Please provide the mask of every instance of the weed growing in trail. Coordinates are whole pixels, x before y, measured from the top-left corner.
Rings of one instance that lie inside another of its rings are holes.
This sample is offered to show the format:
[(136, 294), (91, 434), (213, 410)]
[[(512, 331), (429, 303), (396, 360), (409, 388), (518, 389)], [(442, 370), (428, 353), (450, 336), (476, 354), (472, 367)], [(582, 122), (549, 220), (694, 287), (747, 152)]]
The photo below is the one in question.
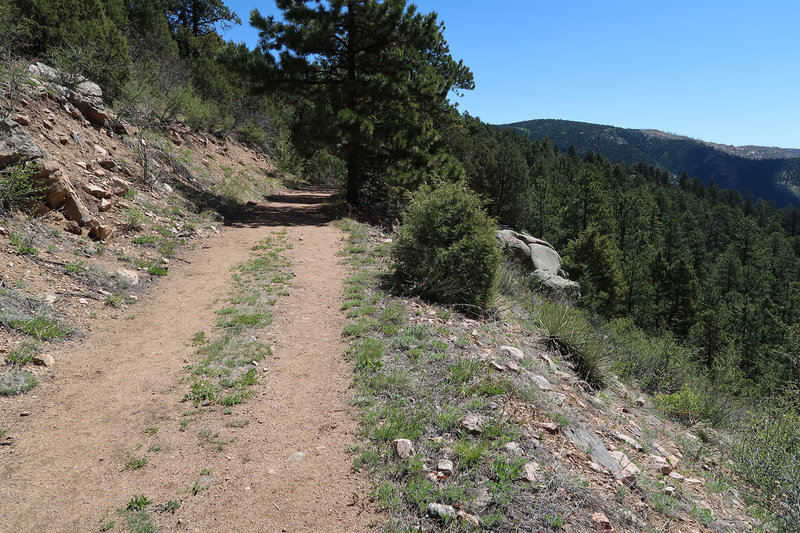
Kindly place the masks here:
[(126, 460), (125, 467), (126, 470), (137, 470), (142, 468), (147, 465), (148, 462), (146, 457), (139, 457), (131, 456)]
[(574, 363), (579, 376), (594, 387), (601, 388), (605, 386), (609, 379), (608, 362), (606, 354), (607, 347), (598, 339), (596, 334), (583, 313), (577, 309), (564, 305), (548, 302), (542, 302), (537, 312), (537, 323), (548, 345), (559, 352), (566, 358)]
[(235, 289), (226, 306), (217, 310), (216, 338), (202, 330), (194, 334), (190, 342), (198, 348), (199, 361), (188, 367), (193, 379), (190, 389), (184, 398), (197, 406), (215, 404), (228, 407), (242, 403), (250, 397), (252, 387), (258, 383), (261, 362), (272, 353), (271, 348), (261, 340), (261, 332), (272, 323), (273, 317), (271, 309), (276, 302), (276, 296), (283, 293), (291, 277), (287, 271), (289, 264), (280, 254), (289, 247), (286, 241), (287, 232), (276, 232), (253, 248), (251, 258), (233, 268), (233, 276)]
[(39, 342), (33, 339), (25, 339), (20, 345), (9, 352), (6, 357), (13, 367), (22, 367), (32, 361), (41, 348), (41, 346)]
[[(148, 510), (153, 503), (149, 498), (144, 495), (134, 495), (123, 508), (119, 508), (112, 512), (108, 513), (101, 523), (100, 530), (105, 531), (119, 530), (134, 533), (156, 533), (158, 530), (154, 523)], [(174, 513), (180, 505), (180, 502), (172, 501), (156, 506), (156, 511), (160, 513), (168, 511)]]
[(0, 371), (0, 396), (9, 396), (26, 392), (34, 388), (38, 383), (37, 379), (30, 372), (12, 370), (10, 371)]
[(16, 330), (39, 340), (59, 340), (70, 334), (71, 330), (57, 321), (50, 313), (49, 305), (11, 289), (0, 288), (0, 325)]

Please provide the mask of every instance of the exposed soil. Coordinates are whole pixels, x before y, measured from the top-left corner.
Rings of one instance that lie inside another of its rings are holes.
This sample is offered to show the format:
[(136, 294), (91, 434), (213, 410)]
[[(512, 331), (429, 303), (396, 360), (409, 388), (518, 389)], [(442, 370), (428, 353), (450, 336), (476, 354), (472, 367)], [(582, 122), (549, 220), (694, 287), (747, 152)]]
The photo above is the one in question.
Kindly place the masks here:
[[(28, 394), (0, 400), (0, 426), (14, 436), (14, 445), (0, 448), (0, 531), (92, 531), (111, 520), (123, 521), (114, 511), (142, 493), (155, 503), (179, 500), (181, 505), (174, 514), (151, 512), (161, 530), (218, 531), (365, 531), (373, 517), (363, 509), (365, 485), (352, 470), (352, 459), (346, 451), (358, 424), (348, 415), (350, 373), (340, 335), (345, 318), (340, 310), (345, 271), (337, 256), (342, 237), (320, 204), (330, 191), (314, 190), (282, 195), (269, 204), (255, 208), (221, 235), (210, 239), (209, 246), (186, 256), (191, 264), (183, 264), (123, 316), (99, 325), (82, 342), (69, 345), (58, 355), (53, 377)], [(224, 416), (222, 408), (209, 408), (193, 413), (191, 404), (182, 401), (188, 389), (186, 365), (196, 354), (190, 340), (196, 331), (213, 331), (214, 311), (223, 305), (231, 283), (231, 267), (248, 257), (252, 246), (275, 230), (287, 229), (292, 249), (285, 252), (295, 277), (275, 311), (273, 357), (261, 363), (266, 366), (254, 397)], [(147, 456), (148, 463), (141, 469), (124, 469), (130, 456)]]

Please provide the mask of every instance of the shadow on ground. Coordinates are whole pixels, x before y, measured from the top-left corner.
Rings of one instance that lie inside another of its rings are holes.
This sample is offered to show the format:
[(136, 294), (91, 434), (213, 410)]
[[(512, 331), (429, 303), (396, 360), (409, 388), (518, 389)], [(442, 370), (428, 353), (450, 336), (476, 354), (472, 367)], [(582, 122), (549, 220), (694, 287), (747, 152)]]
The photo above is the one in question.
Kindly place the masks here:
[(338, 212), (335, 205), (331, 204), (330, 200), (339, 190), (335, 188), (325, 187), (310, 187), (302, 190), (285, 192), (269, 196), (267, 204), (252, 206), (246, 206), (236, 213), (230, 213), (226, 216), (232, 227), (320, 226), (325, 225), (336, 219)]

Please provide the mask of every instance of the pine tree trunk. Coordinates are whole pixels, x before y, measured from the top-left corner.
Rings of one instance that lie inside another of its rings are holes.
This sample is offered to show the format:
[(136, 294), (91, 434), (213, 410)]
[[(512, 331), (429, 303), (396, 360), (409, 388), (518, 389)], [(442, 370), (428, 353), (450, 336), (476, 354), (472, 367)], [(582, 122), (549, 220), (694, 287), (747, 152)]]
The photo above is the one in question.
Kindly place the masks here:
[(358, 202), (360, 180), (359, 171), (359, 152), (357, 142), (351, 140), (347, 144), (347, 174), (346, 197), (348, 203), (352, 206), (356, 206)]

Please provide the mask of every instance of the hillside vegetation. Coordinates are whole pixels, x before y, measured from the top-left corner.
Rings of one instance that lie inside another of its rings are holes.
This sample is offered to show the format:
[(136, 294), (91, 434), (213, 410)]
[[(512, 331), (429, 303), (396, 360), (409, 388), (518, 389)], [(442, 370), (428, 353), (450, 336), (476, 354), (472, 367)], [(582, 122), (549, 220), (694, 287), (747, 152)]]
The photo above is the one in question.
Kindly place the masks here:
[(790, 204), (800, 206), (800, 150), (769, 147), (749, 146), (738, 147), (706, 142), (653, 130), (642, 130), (571, 121), (541, 119), (498, 125), (499, 129), (512, 129), (534, 140), (549, 139), (564, 152), (572, 145), (582, 155), (590, 151), (601, 154), (612, 162), (623, 161), (630, 165), (640, 162), (666, 170), (675, 176), (687, 175), (700, 178), (707, 186), (712, 182), (719, 187), (737, 190), (752, 199), (761, 198), (780, 207)]

